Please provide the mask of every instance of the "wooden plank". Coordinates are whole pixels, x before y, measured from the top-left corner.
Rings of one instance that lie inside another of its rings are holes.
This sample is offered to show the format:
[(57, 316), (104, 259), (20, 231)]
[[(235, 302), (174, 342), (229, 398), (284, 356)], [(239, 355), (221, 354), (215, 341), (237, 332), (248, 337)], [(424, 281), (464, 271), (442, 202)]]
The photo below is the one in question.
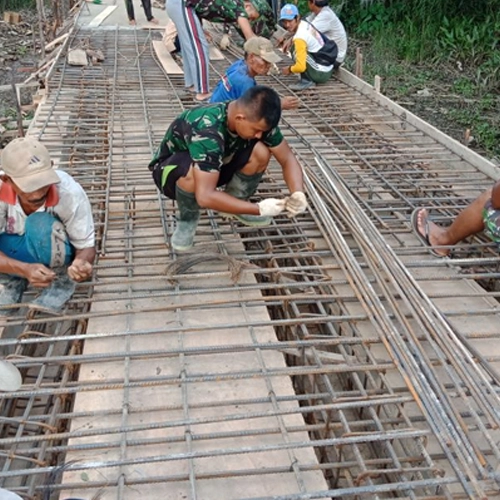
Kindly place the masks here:
[(66, 33), (62, 35), (53, 40), (46, 45), (45, 50), (47, 52), (49, 52), (55, 48), (58, 44), (63, 42), (69, 35), (69, 33)]
[(88, 27), (96, 27), (100, 25), (106, 17), (107, 17), (117, 8), (117, 4), (113, 6), (109, 6), (107, 7), (88, 24)]
[(149, 22), (148, 24), (140, 26), (140, 29), (147, 30), (164, 30), (166, 26), (152, 23)]
[(209, 59), (212, 60), (221, 60), (225, 59), (223, 55), (218, 48), (212, 45), (209, 45)]
[(171, 55), (166, 48), (163, 42), (159, 40), (156, 40), (151, 43), (153, 43), (153, 47), (158, 58), (162, 66), (167, 74), (183, 74), (183, 70), (175, 61)]

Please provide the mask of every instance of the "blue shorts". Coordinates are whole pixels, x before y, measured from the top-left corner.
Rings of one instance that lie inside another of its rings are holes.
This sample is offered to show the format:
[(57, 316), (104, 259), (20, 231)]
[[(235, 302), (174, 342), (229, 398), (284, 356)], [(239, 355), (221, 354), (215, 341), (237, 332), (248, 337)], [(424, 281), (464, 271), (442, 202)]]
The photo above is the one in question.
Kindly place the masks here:
[(25, 224), (25, 231), (24, 235), (19, 235), (4, 233), (0, 234), (0, 250), (7, 256), (16, 260), (28, 263), (41, 263), (48, 267), (53, 268), (67, 266), (72, 262), (75, 253), (74, 249), (70, 243), (62, 222), (51, 214), (44, 212), (35, 212), (27, 217)]

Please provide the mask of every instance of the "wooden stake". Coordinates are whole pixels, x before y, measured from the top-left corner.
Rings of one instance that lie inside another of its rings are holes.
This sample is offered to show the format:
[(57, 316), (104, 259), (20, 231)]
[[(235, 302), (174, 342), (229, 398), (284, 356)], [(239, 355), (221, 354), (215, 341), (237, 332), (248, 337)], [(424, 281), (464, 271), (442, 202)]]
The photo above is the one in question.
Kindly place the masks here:
[(363, 56), (360, 48), (358, 47), (356, 50), (355, 72), (355, 74), (358, 78), (362, 78), (363, 76)]
[(375, 91), (379, 93), (380, 92), (381, 84), (381, 77), (378, 75), (377, 74), (374, 78), (374, 87)]
[(22, 112), (21, 108), (18, 94), (18, 90), (16, 87), (14, 78), (14, 74), (12, 71), (12, 76), (11, 85), (15, 102), (17, 119), (18, 133), (18, 137), (24, 137), (23, 121)]
[(469, 128), (468, 127), (465, 131), (464, 136), (464, 143), (467, 147), (469, 145), (470, 141), (470, 134), (471, 132)]

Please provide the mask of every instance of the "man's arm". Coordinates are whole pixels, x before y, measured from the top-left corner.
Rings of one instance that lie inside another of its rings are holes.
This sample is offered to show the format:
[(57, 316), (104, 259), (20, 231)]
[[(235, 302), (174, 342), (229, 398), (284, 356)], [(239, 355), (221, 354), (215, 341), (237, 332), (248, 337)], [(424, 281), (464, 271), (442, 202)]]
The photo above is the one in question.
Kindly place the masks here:
[(38, 263), (27, 263), (8, 257), (2, 252), (0, 252), (0, 273), (19, 276), (28, 280), (32, 286), (40, 288), (45, 288), (49, 286), (56, 276), (53, 271), (42, 264)]
[(303, 178), (303, 174), (302, 169), (296, 158), (285, 139), (276, 147), (270, 149), (282, 168), (284, 179), (291, 194), (286, 200), (285, 209), (290, 217), (295, 216), (305, 211), (308, 205), (306, 197), (304, 193)]
[(290, 66), (283, 69), (283, 75), (289, 75), (292, 73), (303, 73), (306, 71), (307, 49), (307, 45), (305, 41), (301, 39), (294, 38), (293, 42), (295, 49), (295, 59), (294, 64)]
[(285, 138), (277, 147), (269, 148), (282, 168), (285, 182), (291, 194), (297, 191), (304, 191), (302, 169), (286, 140)]
[(93, 264), (95, 259), (96, 253), (95, 247), (88, 247), (90, 248), (77, 249), (75, 253), (75, 257), (72, 263), (68, 268), (68, 273), (69, 277), (75, 281), (80, 282), (88, 279), (91, 277), (93, 270)]
[(247, 40), (255, 36), (255, 35), (252, 29), (249, 20), (245, 17), (241, 16), (237, 18), (237, 23), (243, 34), (246, 40)]
[(282, 98), (281, 99), (281, 104), (282, 110), (288, 110), (295, 109), (298, 107), (299, 101), (298, 97), (292, 96), (286, 96)]

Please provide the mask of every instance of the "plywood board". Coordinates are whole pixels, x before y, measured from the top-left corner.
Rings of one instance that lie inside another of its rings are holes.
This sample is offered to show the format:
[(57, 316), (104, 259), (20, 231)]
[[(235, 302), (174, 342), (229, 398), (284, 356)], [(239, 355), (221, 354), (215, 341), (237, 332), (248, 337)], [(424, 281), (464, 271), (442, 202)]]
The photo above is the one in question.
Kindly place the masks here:
[(88, 25), (89, 28), (99, 26), (105, 18), (109, 16), (117, 7), (116, 5), (112, 6), (109, 6), (105, 9), (91, 21)]
[(210, 60), (223, 60), (224, 58), (223, 54), (222, 54), (218, 48), (212, 45), (210, 45), (209, 48), (209, 56)]
[(152, 42), (156, 54), (162, 66), (167, 74), (183, 74), (183, 69), (178, 65), (170, 54), (165, 46), (162, 41), (156, 41)]

